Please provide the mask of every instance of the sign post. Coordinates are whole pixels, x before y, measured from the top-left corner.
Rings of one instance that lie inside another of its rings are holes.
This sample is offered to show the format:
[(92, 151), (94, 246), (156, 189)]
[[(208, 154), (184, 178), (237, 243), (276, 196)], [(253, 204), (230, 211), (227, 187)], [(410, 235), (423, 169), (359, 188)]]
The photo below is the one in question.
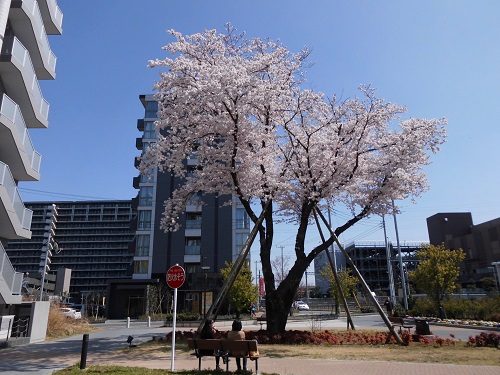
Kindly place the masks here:
[(174, 365), (175, 357), (175, 341), (176, 323), (177, 301), (177, 289), (182, 286), (185, 280), (185, 272), (183, 268), (177, 264), (176, 264), (167, 271), (166, 278), (167, 285), (174, 290), (174, 300), (173, 315), (173, 319), (172, 330), (173, 328), (172, 337), (172, 345), (171, 368), (172, 373), (175, 367)]

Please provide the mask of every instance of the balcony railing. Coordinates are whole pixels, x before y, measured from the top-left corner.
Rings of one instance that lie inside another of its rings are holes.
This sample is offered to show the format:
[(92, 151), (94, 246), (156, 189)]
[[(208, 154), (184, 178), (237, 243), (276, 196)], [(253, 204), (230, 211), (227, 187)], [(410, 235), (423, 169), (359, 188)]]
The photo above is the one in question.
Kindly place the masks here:
[(31, 223), (32, 219), (33, 211), (25, 208), (18, 190), (9, 168), (4, 162), (0, 162), (0, 186), (3, 186), (6, 190), (12, 206), (14, 210), (23, 229), (30, 230)]
[(4, 248), (0, 242), (0, 273), (7, 284), (8, 287), (13, 295), (17, 295), (21, 294), (22, 283), (23, 279), (23, 274), (15, 271), (6, 253)]
[(61, 34), (62, 32), (63, 13), (59, 7), (56, 0), (38, 0), (41, 12), (45, 19), (45, 27), (48, 33), (53, 35), (56, 34)]
[(9, 97), (4, 94), (0, 98), (1, 101), (0, 106), (0, 114), (10, 120), (15, 126), (19, 135), (21, 137), (23, 148), (30, 162), (30, 167), (38, 173), (40, 170), (41, 158), (41, 154), (35, 151), (19, 106)]
[(200, 255), (201, 253), (201, 248), (200, 246), (186, 245), (185, 248), (185, 255)]
[(43, 98), (42, 94), (29, 53), (28, 51), (16, 37), (5, 37), (3, 44), (2, 53), (3, 56), (11, 56), (11, 60), (16, 61), (18, 66), (22, 67), (21, 72), (28, 90), (32, 93), (33, 97), (32, 107), (33, 107), (35, 113), (35, 117), (41, 116), (40, 123), (45, 123), (48, 121), (49, 103)]
[(57, 58), (51, 50), (49, 42), (44, 25), (41, 13), (37, 1), (33, 0), (23, 0), (22, 5), (30, 19), (34, 35), (40, 48), (36, 47), (39, 50), (41, 59), (36, 65), (43, 64), (40, 67), (43, 71), (37, 71), (38, 77), (41, 79), (51, 79), (55, 78), (55, 71)]
[(200, 220), (186, 220), (185, 226), (186, 224), (186, 229), (201, 229), (202, 223), (202, 221)]

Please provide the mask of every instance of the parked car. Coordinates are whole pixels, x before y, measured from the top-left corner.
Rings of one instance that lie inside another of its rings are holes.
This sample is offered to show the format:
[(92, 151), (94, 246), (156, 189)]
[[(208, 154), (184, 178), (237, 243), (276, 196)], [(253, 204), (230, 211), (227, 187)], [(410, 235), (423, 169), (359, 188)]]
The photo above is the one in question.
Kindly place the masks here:
[(308, 311), (309, 309), (309, 305), (304, 302), (300, 300), (298, 300), (293, 303), (292, 307), (299, 310), (300, 311)]
[(81, 312), (75, 309), (69, 308), (61, 308), (59, 309), (63, 314), (63, 315), (69, 318), (76, 319), (81, 319)]

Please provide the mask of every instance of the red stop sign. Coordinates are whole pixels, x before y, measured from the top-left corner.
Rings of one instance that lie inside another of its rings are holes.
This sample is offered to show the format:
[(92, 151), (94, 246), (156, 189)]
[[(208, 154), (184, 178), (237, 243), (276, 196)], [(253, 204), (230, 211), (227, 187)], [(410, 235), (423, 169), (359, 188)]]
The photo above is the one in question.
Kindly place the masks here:
[(185, 273), (184, 269), (180, 266), (178, 265), (174, 265), (176, 266), (173, 266), (167, 271), (166, 278), (167, 285), (171, 288), (176, 289), (182, 286), (185, 280)]

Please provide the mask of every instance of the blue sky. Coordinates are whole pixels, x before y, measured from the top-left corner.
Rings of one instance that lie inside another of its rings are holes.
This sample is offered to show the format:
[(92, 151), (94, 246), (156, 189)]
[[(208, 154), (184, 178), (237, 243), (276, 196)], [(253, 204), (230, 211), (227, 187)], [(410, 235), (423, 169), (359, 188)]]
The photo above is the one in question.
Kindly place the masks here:
[[(147, 68), (148, 60), (166, 56), (160, 48), (172, 40), (165, 30), (172, 29), (188, 34), (214, 28), (222, 31), (227, 21), (251, 37), (268, 37), (278, 39), (292, 51), (298, 51), (306, 46), (312, 50), (307, 85), (328, 95), (352, 97), (360, 84), (372, 84), (378, 91), (378, 96), (408, 107), (408, 117), (448, 118), (448, 140), (426, 170), (432, 188), (415, 202), (401, 202), (403, 213), (398, 216), (399, 239), (409, 241), (428, 241), (426, 218), (438, 212), (471, 212), (475, 225), (500, 216), (499, 174), (500, 140), (498, 109), (500, 105), (500, 2), (494, 0), (470, 1), (415, 1), (314, 1), (254, 1), (90, 0), (57, 0), (64, 14), (63, 35), (50, 37), (51, 47), (58, 58), (56, 81), (40, 81), (44, 97), (50, 102), (49, 129), (32, 129), (30, 133), (36, 150), (43, 154), (41, 181), (20, 183), (20, 190), (24, 201), (44, 200), (129, 199), (137, 195), (131, 179), (138, 174), (133, 165), (134, 159), (139, 153), (135, 148), (135, 139), (141, 135), (136, 128), (136, 120), (145, 114), (138, 95), (150, 93), (160, 70)], [(363, 221), (342, 236), (341, 241), (384, 239), (380, 216)], [(276, 246), (284, 246), (285, 253), (291, 252), (293, 245), (293, 228), (282, 226), (277, 229)], [(386, 217), (388, 238), (395, 241), (393, 217)], [(319, 242), (319, 236), (312, 234), (311, 244)]]

